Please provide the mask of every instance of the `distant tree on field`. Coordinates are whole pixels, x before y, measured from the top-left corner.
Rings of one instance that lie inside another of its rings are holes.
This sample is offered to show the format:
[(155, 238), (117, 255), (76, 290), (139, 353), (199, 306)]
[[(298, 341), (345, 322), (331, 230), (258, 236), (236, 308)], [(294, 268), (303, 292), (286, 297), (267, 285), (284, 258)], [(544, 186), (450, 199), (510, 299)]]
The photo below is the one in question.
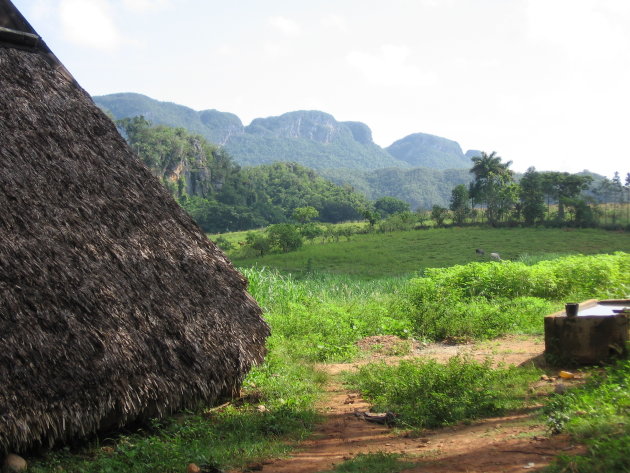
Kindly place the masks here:
[(290, 224), (275, 224), (268, 227), (267, 231), (267, 235), (272, 247), (276, 247), (283, 252), (287, 252), (295, 250), (301, 247), (303, 243), (302, 237), (299, 232), (297, 226)]
[(381, 215), (386, 216), (392, 215), (398, 213), (404, 212), (410, 210), (410, 205), (406, 202), (396, 198), (388, 196), (385, 196), (378, 199), (374, 202), (374, 207)]
[(246, 236), (246, 243), (252, 248), (258, 252), (260, 256), (263, 256), (271, 250), (271, 242), (269, 238), (265, 235), (259, 232), (248, 232)]
[(442, 226), (446, 217), (448, 216), (448, 209), (438, 205), (434, 205), (432, 208), (431, 215), (432, 219), (436, 222), (436, 226)]
[(450, 204), (449, 208), (453, 212), (453, 216), (455, 223), (462, 224), (470, 213), (469, 194), (467, 187), (463, 184), (461, 184), (453, 188), (451, 195)]
[(523, 176), (520, 181), (520, 209), (526, 225), (533, 225), (544, 218), (545, 212), (545, 205), (543, 187), (543, 182), (541, 174), (537, 172), (534, 167), (530, 167)]
[(315, 208), (311, 206), (306, 206), (304, 207), (299, 207), (294, 209), (292, 213), (292, 217), (297, 221), (302, 224), (304, 224), (313, 220), (319, 216), (319, 211)]

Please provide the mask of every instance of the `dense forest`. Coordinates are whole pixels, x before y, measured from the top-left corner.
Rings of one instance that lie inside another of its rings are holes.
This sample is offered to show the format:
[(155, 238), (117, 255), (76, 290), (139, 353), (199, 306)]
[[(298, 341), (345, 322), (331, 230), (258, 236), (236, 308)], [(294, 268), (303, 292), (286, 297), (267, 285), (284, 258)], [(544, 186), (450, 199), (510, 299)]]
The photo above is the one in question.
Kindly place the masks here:
[(254, 228), (289, 221), (296, 208), (312, 207), (317, 210), (320, 221), (333, 223), (359, 218), (370, 205), (365, 197), (348, 186), (336, 185), (319, 176), (313, 171), (294, 163), (277, 163), (243, 169), (234, 162), (225, 150), (210, 143), (203, 137), (190, 133), (184, 129), (152, 124), (141, 116), (117, 121), (118, 127), (136, 153), (206, 232), (222, 232)]

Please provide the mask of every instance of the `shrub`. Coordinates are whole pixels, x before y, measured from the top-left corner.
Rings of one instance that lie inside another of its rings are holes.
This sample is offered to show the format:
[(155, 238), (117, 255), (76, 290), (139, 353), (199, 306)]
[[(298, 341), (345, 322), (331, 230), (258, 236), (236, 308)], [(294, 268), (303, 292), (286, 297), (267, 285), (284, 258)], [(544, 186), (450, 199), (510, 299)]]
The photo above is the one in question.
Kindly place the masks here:
[(473, 263), (445, 268), (426, 268), (424, 277), (412, 279), (407, 286), (407, 298), (412, 309), (411, 317), (414, 323), (414, 333), (421, 337), (431, 339), (474, 339), (495, 337), (507, 333), (541, 333), (543, 326), (543, 316), (558, 309), (563, 298), (586, 299), (624, 296), (630, 288), (630, 255), (621, 252), (611, 255), (582, 256), (578, 255), (565, 256), (551, 261), (543, 261), (529, 266), (523, 263), (506, 261), (501, 262)]
[(302, 238), (296, 226), (291, 224), (276, 224), (268, 227), (267, 232), (267, 236), (272, 246), (284, 252), (294, 251), (302, 246), (303, 242)]
[(348, 375), (348, 380), (352, 386), (360, 390), (365, 398), (373, 404), (376, 411), (392, 411), (400, 422), (416, 428), (434, 427), (451, 424), (459, 421), (498, 414), (509, 408), (517, 407), (529, 381), (534, 380), (539, 373), (533, 368), (492, 369), (489, 361), (482, 363), (454, 356), (445, 365), (434, 361), (402, 361), (398, 366), (389, 366), (383, 363), (366, 365), (356, 373)]

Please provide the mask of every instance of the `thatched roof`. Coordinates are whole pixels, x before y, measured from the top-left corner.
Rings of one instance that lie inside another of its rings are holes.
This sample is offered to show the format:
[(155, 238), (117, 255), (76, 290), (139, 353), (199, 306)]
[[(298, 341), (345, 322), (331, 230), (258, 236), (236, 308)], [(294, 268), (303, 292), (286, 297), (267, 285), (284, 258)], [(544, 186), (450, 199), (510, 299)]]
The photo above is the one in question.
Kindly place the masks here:
[[(252, 364), (262, 361), (268, 328), (255, 301), (246, 293), (246, 282), (216, 246), (212, 244), (129, 149), (109, 119), (94, 105), (87, 93), (54, 63), (45, 45), (24, 46), (14, 44), (0, 40), (0, 452), (53, 443), (195, 405), (200, 401), (210, 401), (237, 388)], [(0, 0), (0, 17), (7, 20), (6, 11), (16, 12), (9, 0)], [(6, 28), (15, 29), (16, 23), (4, 22)]]

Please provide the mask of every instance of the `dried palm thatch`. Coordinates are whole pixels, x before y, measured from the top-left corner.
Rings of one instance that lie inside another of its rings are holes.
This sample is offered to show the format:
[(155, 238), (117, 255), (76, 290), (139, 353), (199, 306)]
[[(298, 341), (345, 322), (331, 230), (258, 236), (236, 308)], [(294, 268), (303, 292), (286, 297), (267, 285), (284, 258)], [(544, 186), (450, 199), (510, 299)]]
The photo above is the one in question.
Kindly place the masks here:
[[(95, 106), (87, 94), (58, 66), (43, 42), (29, 45), (11, 43), (11, 34), (0, 39), (0, 451), (20, 450), (39, 445), (47, 446), (108, 428), (194, 406), (201, 401), (211, 401), (236, 389), (251, 366), (262, 360), (268, 328), (255, 301), (246, 293), (246, 281), (182, 210), (144, 166), (132, 154), (110, 120)], [(17, 11), (8, 0), (0, 0), (1, 27), (35, 33), (29, 25), (8, 17)]]

